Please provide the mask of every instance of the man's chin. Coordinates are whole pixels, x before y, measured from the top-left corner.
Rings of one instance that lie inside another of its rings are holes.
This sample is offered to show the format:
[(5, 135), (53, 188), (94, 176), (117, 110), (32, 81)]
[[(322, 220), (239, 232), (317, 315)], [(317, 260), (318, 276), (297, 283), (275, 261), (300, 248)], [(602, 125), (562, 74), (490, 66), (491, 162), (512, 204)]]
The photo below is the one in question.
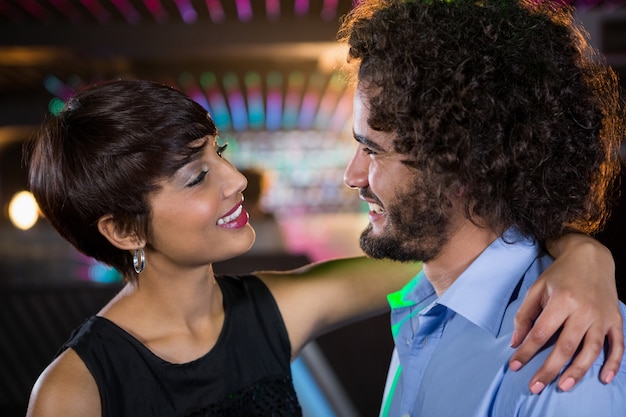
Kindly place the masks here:
[(426, 247), (420, 247), (409, 244), (413, 241), (407, 237), (397, 236), (389, 233), (381, 235), (375, 235), (369, 225), (362, 233), (359, 241), (362, 251), (368, 256), (375, 259), (386, 259), (403, 262), (425, 261), (431, 259), (437, 251), (440, 246)]
[(361, 234), (359, 243), (361, 248), (365, 254), (372, 258), (377, 259), (406, 260), (406, 256), (400, 253), (400, 248), (398, 244), (387, 236), (376, 236), (371, 229), (371, 225)]

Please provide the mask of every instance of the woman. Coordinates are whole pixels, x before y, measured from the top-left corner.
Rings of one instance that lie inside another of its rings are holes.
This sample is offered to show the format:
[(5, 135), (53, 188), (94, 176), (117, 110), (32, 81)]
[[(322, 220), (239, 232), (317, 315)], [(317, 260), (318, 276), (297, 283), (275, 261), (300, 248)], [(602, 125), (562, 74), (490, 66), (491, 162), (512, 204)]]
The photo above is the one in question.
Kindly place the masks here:
[[(264, 273), (244, 277), (214, 276), (211, 264), (245, 253), (256, 239), (242, 205), (242, 192), (246, 186), (246, 179), (222, 156), (226, 146), (217, 144), (217, 130), (205, 109), (176, 90), (147, 81), (114, 81), (87, 89), (70, 100), (65, 111), (45, 123), (30, 151), (30, 184), (44, 214), (61, 235), (82, 252), (118, 269), (129, 283), (96, 316), (88, 319), (73, 335), (35, 385), (27, 416), (245, 416), (256, 415), (301, 416), (291, 379), (289, 363), (309, 340), (339, 325), (385, 310), (385, 294), (398, 288), (419, 271), (419, 265), (397, 264), (360, 258), (328, 262), (285, 273)], [(586, 317), (609, 319), (590, 327), (586, 319), (578, 319), (578, 330), (565, 332), (565, 344), (577, 346), (584, 333), (597, 348), (607, 332), (617, 332), (610, 304), (608, 308)], [(536, 300), (526, 303), (525, 321), (535, 319), (540, 298), (550, 298), (551, 287), (537, 287)], [(561, 314), (541, 319), (540, 333), (552, 334), (566, 318)], [(598, 354), (593, 347), (584, 347), (581, 361), (573, 367), (574, 375)], [(554, 358), (545, 371), (553, 377), (574, 352), (566, 352), (562, 358)], [(572, 244), (574, 237), (558, 242), (581, 255), (590, 245)], [(531, 338), (519, 359), (536, 351), (538, 338)], [(622, 351), (616, 346), (609, 361), (619, 363)], [(599, 290), (599, 300), (617, 298), (610, 290), (608, 298)], [(604, 247), (595, 253), (606, 261)], [(558, 255), (564, 252), (557, 243), (553, 246)], [(566, 299), (576, 289), (563, 290)], [(558, 273), (551, 276), (558, 288)], [(590, 296), (584, 287), (581, 300)], [(569, 312), (581, 306), (572, 302)], [(613, 288), (611, 276), (607, 288)], [(588, 310), (594, 304), (582, 304)], [(521, 326), (522, 338), (527, 326)]]

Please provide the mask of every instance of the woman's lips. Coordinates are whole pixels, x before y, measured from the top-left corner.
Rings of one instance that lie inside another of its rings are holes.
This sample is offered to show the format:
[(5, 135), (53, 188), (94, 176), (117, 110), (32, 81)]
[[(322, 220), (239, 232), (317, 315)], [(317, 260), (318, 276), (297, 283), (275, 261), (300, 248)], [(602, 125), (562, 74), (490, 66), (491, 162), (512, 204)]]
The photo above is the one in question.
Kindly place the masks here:
[(249, 215), (243, 208), (242, 204), (240, 203), (231, 210), (231, 211), (222, 217), (217, 221), (217, 225), (221, 227), (233, 229), (236, 228), (240, 228), (246, 225), (248, 222)]

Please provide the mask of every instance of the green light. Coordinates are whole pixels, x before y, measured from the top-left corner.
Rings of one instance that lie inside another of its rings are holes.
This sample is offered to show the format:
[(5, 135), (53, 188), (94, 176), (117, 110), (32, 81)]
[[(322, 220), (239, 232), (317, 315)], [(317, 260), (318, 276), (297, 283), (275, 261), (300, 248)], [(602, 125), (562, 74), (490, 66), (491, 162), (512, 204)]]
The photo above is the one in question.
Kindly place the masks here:
[(216, 82), (216, 77), (214, 73), (210, 72), (207, 71), (202, 74), (200, 78), (200, 82), (203, 87), (206, 88), (214, 86)]
[(193, 76), (190, 72), (184, 71), (186, 72), (182, 72), (179, 76), (179, 84), (186, 88), (190, 86), (193, 82), (194, 77)]
[(48, 106), (48, 111), (55, 116), (57, 116), (60, 112), (64, 110), (65, 106), (65, 102), (64, 101), (58, 98), (55, 98), (51, 99)]
[(223, 83), (226, 90), (227, 91), (231, 91), (234, 89), (238, 88), (238, 84), (239, 84), (237, 75), (233, 72), (229, 72), (223, 75)]

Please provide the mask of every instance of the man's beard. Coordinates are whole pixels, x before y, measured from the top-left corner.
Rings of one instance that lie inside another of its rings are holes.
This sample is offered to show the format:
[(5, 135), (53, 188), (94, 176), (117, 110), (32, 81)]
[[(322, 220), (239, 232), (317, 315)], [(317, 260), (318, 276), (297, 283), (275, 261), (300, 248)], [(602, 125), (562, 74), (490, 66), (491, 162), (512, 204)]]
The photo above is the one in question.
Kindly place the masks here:
[[(383, 232), (375, 235), (373, 233), (373, 227), (370, 223), (360, 236), (360, 247), (368, 256), (378, 259), (385, 258), (404, 262), (413, 261), (422, 261), (426, 262), (437, 256), (448, 240), (450, 222), (444, 207), (449, 206), (449, 201), (441, 197), (437, 198), (435, 193), (414, 191), (406, 193), (398, 194), (393, 202), (386, 206), (386, 222)], [(415, 188), (424, 190), (422, 183)]]

